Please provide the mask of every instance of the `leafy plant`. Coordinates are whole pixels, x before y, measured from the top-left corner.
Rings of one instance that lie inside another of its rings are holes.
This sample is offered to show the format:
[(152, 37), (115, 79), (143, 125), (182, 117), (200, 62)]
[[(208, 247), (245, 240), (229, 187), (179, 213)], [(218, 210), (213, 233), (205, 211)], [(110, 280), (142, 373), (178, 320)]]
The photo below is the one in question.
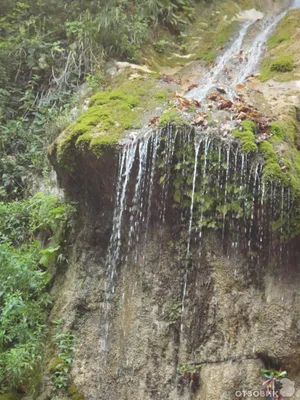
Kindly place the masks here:
[(52, 369), (53, 374), (52, 378), (54, 385), (57, 389), (65, 389), (68, 387), (69, 379), (69, 371), (71, 367), (73, 360), (75, 347), (74, 346), (76, 342), (74, 335), (69, 332), (63, 333), (56, 333), (56, 343), (59, 350), (58, 358), (56, 359)]
[[(65, 204), (55, 197), (40, 193), (33, 197), (19, 202), (5, 203), (0, 203), (0, 337), (0, 375), (1, 389), (10, 386), (18, 386), (30, 380), (35, 373), (41, 358), (42, 346), (41, 341), (44, 332), (47, 313), (52, 301), (46, 289), (51, 275), (46, 270), (45, 265), (49, 265), (49, 253), (51, 257), (51, 263), (56, 263), (58, 251), (63, 251), (61, 243), (65, 230), (68, 229), (69, 219), (74, 211), (74, 206)], [(37, 236), (44, 237), (44, 244), (37, 240)], [(47, 256), (48, 262), (42, 259)], [(54, 247), (53, 243), (58, 243)]]

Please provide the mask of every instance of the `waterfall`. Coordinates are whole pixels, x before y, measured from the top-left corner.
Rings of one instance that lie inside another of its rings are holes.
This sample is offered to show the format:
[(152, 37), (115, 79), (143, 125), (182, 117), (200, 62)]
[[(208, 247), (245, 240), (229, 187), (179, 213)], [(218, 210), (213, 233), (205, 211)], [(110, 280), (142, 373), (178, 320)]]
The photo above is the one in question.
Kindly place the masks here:
[[(182, 254), (184, 268), (181, 310), (181, 331), (183, 331), (183, 318), (188, 285), (188, 273), (189, 261), (193, 256), (193, 249), (197, 247), (200, 255), (205, 241), (204, 231), (213, 230), (218, 236), (225, 253), (237, 251), (246, 255), (253, 263), (263, 264), (269, 254), (278, 255), (276, 263), (282, 263), (287, 244), (285, 237), (285, 229), (289, 230), (291, 220), (287, 217), (288, 229), (283, 225), (293, 204), (292, 194), (278, 183), (266, 184), (263, 179), (263, 159), (256, 155), (248, 155), (241, 152), (237, 141), (197, 128), (178, 128), (168, 125), (164, 128), (152, 129), (137, 137), (134, 142), (125, 143), (120, 152), (112, 228), (106, 261), (107, 281), (105, 291), (105, 301), (102, 317), (104, 321), (105, 331), (102, 347), (107, 352), (109, 333), (109, 318), (111, 298), (115, 291), (118, 268), (131, 262), (137, 263), (145, 256), (139, 254), (139, 244), (145, 249), (152, 228), (156, 226), (160, 233), (162, 246), (166, 228), (176, 235), (187, 234), (184, 238), (185, 248)], [(204, 84), (188, 93), (188, 97), (204, 101), (208, 92), (216, 86), (224, 83), (224, 69), (234, 56), (242, 51), (247, 33), (254, 22), (247, 22), (242, 25), (238, 37), (218, 60), (214, 68), (203, 80)], [(276, 25), (286, 14), (287, 10), (274, 18), (266, 18), (263, 30), (258, 33), (247, 49), (248, 58), (238, 64), (234, 76), (228, 84), (227, 92), (232, 94), (234, 85), (241, 82), (254, 71), (258, 64), (266, 41)], [(281, 227), (275, 232), (273, 228), (274, 221), (279, 221)], [(299, 7), (300, 1), (296, 0), (291, 7)]]
[(289, 10), (289, 8), (274, 18), (267, 18), (262, 32), (258, 34), (256, 38), (253, 41), (250, 47), (247, 52), (247, 61), (242, 63), (240, 69), (235, 77), (233, 81), (233, 85), (244, 82), (245, 78), (255, 71), (259, 63), (266, 41), (274, 29), (282, 19), (287, 13)]
[[(228, 94), (231, 94), (232, 99), (234, 96), (234, 89), (236, 84), (243, 83), (246, 78), (254, 72), (257, 68), (263, 52), (266, 41), (277, 25), (287, 13), (291, 9), (300, 7), (300, 0), (294, 0), (289, 8), (285, 9), (282, 13), (274, 17), (269, 16), (265, 18), (262, 29), (251, 42), (250, 45), (244, 43), (247, 34), (249, 30), (255, 23), (255, 21), (249, 21), (244, 23), (241, 28), (238, 37), (224, 53), (224, 54), (220, 56), (212, 70), (199, 82), (199, 87), (193, 89), (188, 93), (187, 97), (202, 101), (211, 90), (220, 85), (226, 85)], [(234, 58), (239, 56), (239, 54), (243, 54), (242, 61), (234, 64), (234, 70), (231, 70), (233, 77), (227, 77), (224, 71)]]
[(249, 27), (255, 22), (250, 21), (243, 24), (238, 37), (219, 59), (215, 67), (207, 74), (202, 81), (207, 83), (203, 84), (200, 82), (199, 88), (192, 89), (188, 94), (188, 97), (197, 99), (199, 101), (203, 100), (211, 89), (222, 82), (222, 78), (224, 75), (224, 68), (234, 55), (238, 53), (240, 50)]

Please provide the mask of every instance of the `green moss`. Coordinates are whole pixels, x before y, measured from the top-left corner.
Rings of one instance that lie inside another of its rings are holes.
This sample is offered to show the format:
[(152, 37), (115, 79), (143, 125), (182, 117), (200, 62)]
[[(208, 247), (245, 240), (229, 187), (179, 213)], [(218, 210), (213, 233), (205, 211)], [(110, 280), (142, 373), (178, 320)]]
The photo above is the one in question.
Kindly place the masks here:
[(292, 57), (287, 55), (283, 55), (277, 59), (273, 60), (270, 65), (270, 71), (284, 72), (288, 72), (293, 70), (294, 66), (294, 62)]
[(79, 392), (77, 386), (73, 383), (69, 385), (67, 389), (68, 396), (73, 400), (84, 400), (84, 396), (80, 393)]
[(216, 59), (218, 54), (217, 50), (216, 50), (212, 48), (207, 48), (197, 53), (196, 59), (199, 60), (201, 60), (205, 62), (205, 64), (210, 64)]
[(276, 81), (287, 81), (299, 79), (299, 70), (298, 66), (299, 62), (299, 47), (298, 45), (300, 37), (300, 32), (298, 28), (299, 24), (300, 10), (290, 10), (287, 14), (280, 22), (276, 28), (274, 34), (268, 41), (268, 50), (265, 54), (264, 62), (262, 62), (261, 75), (261, 80), (266, 81), (273, 78)]
[[(288, 55), (283, 55), (275, 59), (267, 59), (263, 64), (260, 77), (261, 81), (266, 81), (270, 79), (279, 76), (275, 74), (284, 74), (288, 72), (292, 72), (294, 68), (294, 62), (292, 57)], [(284, 79), (287, 80), (289, 79)]]
[(279, 165), (279, 160), (277, 155), (272, 145), (272, 144), (267, 141), (264, 141), (260, 143), (260, 149), (264, 156), (265, 163), (263, 173), (263, 179), (266, 181), (271, 181), (278, 180), (284, 183), (285, 185), (287, 182), (287, 177), (283, 172)]
[(297, 28), (298, 22), (297, 18), (294, 18), (294, 12), (290, 12), (292, 13), (287, 14), (280, 22), (276, 28), (274, 34), (268, 39), (267, 44), (270, 50), (278, 46), (284, 42), (286, 42), (290, 41), (292, 35), (294, 30)]
[(0, 400), (19, 400), (19, 395), (18, 397), (17, 393), (13, 392), (9, 392), (9, 393), (0, 394)]
[(172, 109), (163, 113), (160, 119), (159, 124), (160, 127), (163, 127), (170, 123), (174, 124), (179, 126), (184, 124), (182, 117), (180, 113), (177, 109)]
[(142, 127), (143, 123), (141, 119), (143, 112), (148, 109), (152, 109), (166, 100), (171, 94), (171, 89), (157, 91), (158, 82), (152, 78), (145, 79), (143, 77), (133, 80), (126, 80), (116, 89), (95, 94), (90, 100), (88, 110), (77, 119), (75, 123), (66, 130), (57, 141), (57, 153), (61, 162), (70, 166), (74, 157), (74, 149), (83, 152), (91, 150), (99, 157), (104, 147), (116, 144), (126, 130), (131, 129), (137, 129)]
[(60, 372), (64, 370), (65, 364), (63, 360), (59, 357), (57, 357), (51, 361), (50, 367), (50, 371), (51, 373)]
[(168, 97), (167, 93), (160, 91), (158, 92), (156, 92), (154, 96), (156, 98), (154, 99), (160, 100), (164, 100), (164, 101), (168, 99)]
[(268, 39), (267, 44), (270, 49), (274, 48), (280, 44), (285, 41), (287, 41), (291, 38), (290, 33), (284, 32), (280, 33), (279, 33), (272, 36)]
[(270, 125), (270, 130), (273, 135), (277, 138), (283, 140), (285, 139), (286, 131), (286, 127), (281, 124), (276, 122), (272, 122)]
[(240, 139), (242, 144), (242, 151), (247, 153), (252, 152), (254, 152), (258, 150), (258, 148), (255, 142), (255, 133), (257, 129), (255, 124), (251, 121), (250, 120), (246, 120), (241, 123), (241, 129), (235, 129), (233, 132), (233, 136)]
[(241, 124), (244, 130), (246, 131), (250, 131), (255, 134), (257, 132), (257, 128), (255, 124), (255, 123), (250, 120), (245, 120), (241, 122)]
[(199, 46), (199, 50), (198, 50), (196, 55), (196, 59), (204, 61), (205, 64), (209, 64), (213, 62), (217, 57), (221, 47), (226, 44), (229, 38), (233, 33), (236, 27), (236, 24), (232, 22), (228, 23), (227, 21), (221, 20), (216, 20), (218, 21), (213, 21), (207, 30), (205, 35)]

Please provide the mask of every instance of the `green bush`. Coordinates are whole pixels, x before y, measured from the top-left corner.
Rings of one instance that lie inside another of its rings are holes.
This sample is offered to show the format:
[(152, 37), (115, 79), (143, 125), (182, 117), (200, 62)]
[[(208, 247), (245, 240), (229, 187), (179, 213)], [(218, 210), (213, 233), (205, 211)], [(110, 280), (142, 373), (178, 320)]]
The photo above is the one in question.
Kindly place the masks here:
[[(51, 300), (46, 290), (50, 277), (45, 267), (45, 251), (52, 253), (55, 245), (60, 248), (60, 242), (67, 227), (69, 219), (74, 210), (73, 206), (66, 205), (53, 196), (40, 193), (30, 199), (11, 203), (0, 203), (0, 340), (0, 377), (1, 387), (14, 387), (25, 383), (30, 380), (40, 361), (41, 347), (41, 339), (43, 335), (47, 313)], [(46, 243), (42, 243), (36, 239), (39, 235), (46, 237)], [(56, 257), (51, 259), (53, 263), (57, 261), (58, 253), (56, 253)]]
[(294, 66), (294, 62), (292, 57), (290, 56), (284, 56), (284, 55), (271, 62), (270, 66), (270, 70), (272, 71), (281, 72), (289, 72), (293, 70)]

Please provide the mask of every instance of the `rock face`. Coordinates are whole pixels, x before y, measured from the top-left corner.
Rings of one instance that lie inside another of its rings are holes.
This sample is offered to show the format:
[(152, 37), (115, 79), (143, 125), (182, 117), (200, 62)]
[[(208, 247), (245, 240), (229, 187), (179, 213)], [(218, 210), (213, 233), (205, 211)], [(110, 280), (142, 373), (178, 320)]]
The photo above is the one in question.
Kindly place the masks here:
[[(99, 158), (77, 158), (77, 167), (71, 174), (58, 168), (60, 177), (69, 197), (78, 202), (80, 219), (70, 247), (69, 265), (66, 271), (58, 273), (52, 292), (56, 300), (50, 319), (63, 318), (66, 328), (71, 330), (78, 340), (71, 378), (87, 400), (106, 399), (114, 400), (213, 399), (231, 400), (243, 390), (262, 390), (262, 379), (260, 368), (283, 368), (298, 385), (300, 360), (300, 273), (297, 263), (283, 261), (277, 268), (272, 256), (256, 263), (237, 247), (224, 251), (222, 233), (213, 231), (204, 233), (201, 248), (197, 236), (191, 241), (188, 260), (186, 256), (186, 236), (181, 230), (181, 222), (175, 220), (179, 213), (167, 210), (164, 224), (160, 223), (155, 213), (150, 220), (146, 238), (138, 243), (135, 236), (128, 252), (120, 257), (113, 282), (114, 290), (110, 290), (110, 269), (107, 261), (114, 209), (117, 180), (118, 148), (113, 148)], [(127, 210), (132, 206), (130, 196), (126, 196), (122, 232), (128, 232), (130, 222)], [(137, 170), (127, 184), (126, 194), (132, 192), (137, 178)], [(44, 394), (38, 399), (45, 399), (52, 386), (44, 385)], [(276, 242), (274, 252), (279, 249), (280, 243)], [(154, 187), (154, 202), (158, 192)]]
[[(101, 349), (101, 341), (106, 333), (101, 309), (104, 305), (105, 268), (103, 262), (105, 249), (90, 243), (85, 236), (90, 227), (85, 227), (78, 239), (72, 261), (58, 295), (58, 305), (64, 304), (63, 315), (69, 322), (79, 341), (72, 373), (75, 382), (87, 399), (212, 399), (232, 399), (236, 390), (261, 390), (261, 379), (259, 368), (279, 365), (288, 370), (290, 378), (298, 380), (300, 353), (299, 344), (300, 331), (299, 297), (299, 275), (292, 273), (274, 275), (269, 272), (260, 272), (260, 286), (245, 282), (247, 265), (241, 257), (227, 258), (220, 254), (218, 243), (209, 242), (209, 248), (201, 260), (195, 255), (189, 279), (185, 320), (182, 333), (180, 329), (180, 316), (176, 307), (181, 300), (184, 270), (177, 261), (178, 255), (167, 243), (172, 240), (167, 231), (163, 232), (163, 245), (157, 232), (153, 232), (146, 246), (138, 249), (138, 259), (119, 269), (115, 295), (112, 300), (109, 321), (109, 332), (106, 355)], [(199, 374), (199, 391), (192, 393), (188, 382), (180, 383), (176, 368), (185, 363), (195, 365)]]

